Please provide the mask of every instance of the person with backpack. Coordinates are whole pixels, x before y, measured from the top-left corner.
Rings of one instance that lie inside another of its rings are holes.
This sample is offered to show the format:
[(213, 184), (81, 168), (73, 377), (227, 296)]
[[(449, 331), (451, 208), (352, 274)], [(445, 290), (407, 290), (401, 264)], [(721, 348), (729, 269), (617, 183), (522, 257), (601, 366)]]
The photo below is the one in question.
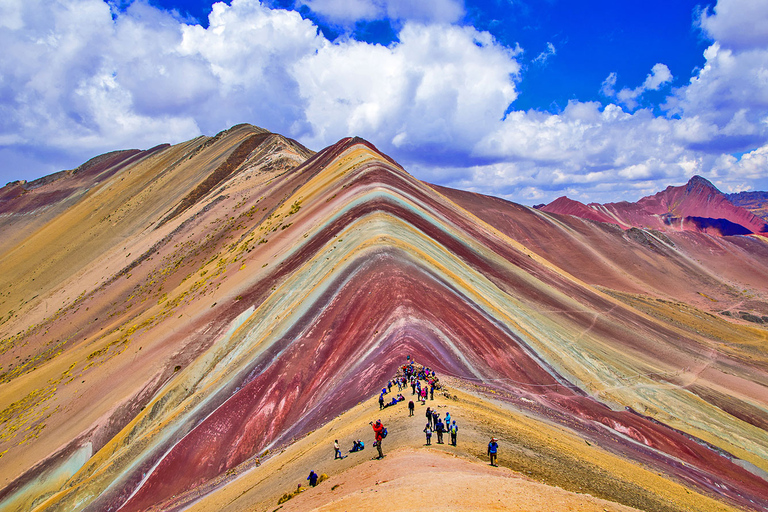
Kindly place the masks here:
[(413, 416), (414, 415), (415, 405), (413, 400), (410, 400), (408, 405), (409, 411), (409, 416)]
[(437, 437), (437, 444), (444, 444), (443, 441), (443, 435), (445, 431), (445, 426), (442, 420), (438, 418), (436, 427)]
[(488, 445), (488, 454), (490, 458), (490, 466), (497, 466), (496, 462), (498, 447), (497, 439), (492, 437)]
[(426, 445), (431, 445), (431, 441), (432, 431), (430, 424), (431, 423), (427, 423), (423, 431), (425, 433), (426, 437)]
[(377, 448), (379, 456), (376, 458), (380, 459), (384, 457), (382, 450), (382, 442), (383, 438), (387, 436), (387, 431), (380, 419), (375, 422), (377, 423), (370, 422), (373, 428), (375, 435), (375, 444)]
[(457, 437), (458, 427), (455, 420), (453, 420), (449, 429), (450, 434), (451, 438), (451, 444), (454, 446), (458, 445), (457, 444)]
[(384, 408), (384, 397), (383, 393), (382, 393), (379, 398), (380, 411), (381, 410)]

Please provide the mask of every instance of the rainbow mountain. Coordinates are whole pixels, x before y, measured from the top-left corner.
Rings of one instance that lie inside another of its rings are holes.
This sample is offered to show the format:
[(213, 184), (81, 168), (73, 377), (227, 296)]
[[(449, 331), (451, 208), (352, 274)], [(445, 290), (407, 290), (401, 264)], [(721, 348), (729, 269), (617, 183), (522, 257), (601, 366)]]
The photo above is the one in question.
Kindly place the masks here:
[[(296, 487), (296, 476), (307, 472), (315, 445), (327, 445), (340, 433), (369, 436), (378, 392), (409, 357), (435, 369), (449, 385), (439, 405), (465, 411), (464, 422), (475, 433), (457, 455), (471, 472), (480, 467), (487, 435), (500, 437), (510, 478), (527, 478), (581, 498), (588, 495), (617, 510), (768, 510), (768, 277), (768, 247), (765, 236), (715, 236), (702, 232), (631, 228), (533, 209), (499, 199), (422, 183), (364, 139), (347, 138), (315, 154), (294, 140), (246, 124), (177, 145), (110, 153), (37, 182), (14, 182), (0, 190), (0, 416), (0, 508), (4, 510), (273, 510), (281, 493)], [(386, 410), (397, 458), (431, 456), (405, 442), (414, 428)], [(342, 482), (342, 471), (369, 471), (351, 458), (325, 472)], [(338, 497), (303, 505), (314, 489), (285, 506), (320, 508)], [(361, 506), (350, 493), (338, 503)]]

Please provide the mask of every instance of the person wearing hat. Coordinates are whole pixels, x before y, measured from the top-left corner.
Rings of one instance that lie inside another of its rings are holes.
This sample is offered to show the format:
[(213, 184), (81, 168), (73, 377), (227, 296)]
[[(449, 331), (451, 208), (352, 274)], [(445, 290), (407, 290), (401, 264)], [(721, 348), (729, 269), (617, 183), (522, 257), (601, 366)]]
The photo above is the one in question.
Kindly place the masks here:
[(488, 454), (490, 458), (490, 466), (497, 466), (496, 462), (498, 446), (496, 437), (492, 437), (488, 445)]

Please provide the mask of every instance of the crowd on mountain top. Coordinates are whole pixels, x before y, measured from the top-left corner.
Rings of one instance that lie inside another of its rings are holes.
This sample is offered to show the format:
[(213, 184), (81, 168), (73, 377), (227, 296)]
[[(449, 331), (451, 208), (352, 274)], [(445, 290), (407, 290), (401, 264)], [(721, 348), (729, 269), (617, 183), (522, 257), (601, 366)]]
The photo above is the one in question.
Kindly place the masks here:
[[(390, 380), (384, 388), (382, 388), (379, 398), (379, 402), (380, 410), (394, 405), (405, 400), (401, 392), (410, 386), (413, 395), (424, 405), (428, 396), (432, 401), (434, 398), (434, 391), (442, 387), (434, 370), (416, 363), (409, 358), (409, 362), (399, 367), (394, 379)], [(384, 395), (389, 394), (396, 385), (399, 393), (390, 400), (385, 400)]]
[[(394, 378), (387, 382), (386, 386), (382, 388), (379, 398), (379, 410), (396, 405), (406, 400), (401, 391), (411, 388), (411, 395), (416, 397), (416, 402), (420, 401), (422, 405), (426, 405), (427, 397), (433, 401), (435, 389), (444, 389), (434, 369), (416, 363), (408, 355), (407, 363), (399, 367)], [(444, 418), (433, 407), (427, 407), (425, 414), (427, 422), (423, 431), (426, 437), (426, 445), (430, 445), (433, 432), (437, 435), (437, 444), (444, 444), (443, 436), (447, 432), (450, 436), (450, 444), (456, 447), (459, 427), (455, 419), (451, 417), (450, 412), (446, 412)], [(383, 459), (382, 441), (388, 435), (387, 430), (380, 419), (375, 422), (369, 422), (374, 432), (374, 445), (377, 449), (378, 455), (375, 459)], [(490, 457), (491, 465), (496, 466), (496, 458), (498, 450), (498, 440), (492, 437), (488, 445), (487, 453)], [(356, 439), (348, 453), (358, 452), (364, 449), (365, 445), (362, 440)], [(334, 441), (334, 459), (343, 459), (338, 441)], [(415, 400), (411, 399), (408, 404), (409, 416), (414, 416)], [(398, 393), (389, 400), (385, 400), (385, 395), (389, 394), (396, 385)], [(310, 485), (314, 486), (313, 479), (309, 478)], [(310, 477), (315, 473), (311, 471)]]

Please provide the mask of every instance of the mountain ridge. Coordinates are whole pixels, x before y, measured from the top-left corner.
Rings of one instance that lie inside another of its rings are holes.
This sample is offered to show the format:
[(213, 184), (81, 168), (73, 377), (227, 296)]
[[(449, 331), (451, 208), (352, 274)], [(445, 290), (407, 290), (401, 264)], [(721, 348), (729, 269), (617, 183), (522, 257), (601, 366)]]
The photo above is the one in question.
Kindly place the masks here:
[[(768, 384), (768, 333), (757, 324), (718, 312), (748, 310), (756, 319), (768, 314), (768, 244), (760, 237), (720, 238), (697, 232), (658, 234), (583, 223), (494, 198), (430, 185), (416, 179), (367, 141), (350, 137), (311, 155), (281, 136), (266, 135), (245, 154), (230, 160), (255, 131), (242, 125), (213, 138), (174, 145), (130, 163), (78, 196), (79, 201), (37, 220), (42, 227), (0, 254), (2, 333), (0, 403), (4, 421), (0, 437), (0, 503), (11, 510), (94, 509), (146, 510), (185, 496), (193, 501), (223, 492), (241, 475), (250, 475), (267, 450), (297, 473), (302, 462), (282, 458), (282, 450), (370, 399), (409, 355), (458, 381), (456, 387), (475, 385), (533, 424), (555, 424), (633, 466), (653, 468), (671, 490), (675, 484), (727, 506), (765, 508), (760, 471), (768, 471), (764, 390)], [(11, 273), (36, 272), (42, 261), (56, 278), (10, 280)], [(630, 503), (617, 489), (605, 494), (616, 503)], [(177, 209), (206, 179), (211, 181), (182, 209)], [(483, 455), (476, 438), (467, 457)], [(557, 449), (537, 441), (537, 455)], [(601, 461), (600, 470), (612, 475), (618, 470)], [(16, 226), (28, 226), (25, 215), (17, 215)], [(553, 474), (568, 468), (552, 462)]]
[(592, 203), (588, 205), (563, 197), (538, 208), (544, 211), (575, 216), (600, 222), (607, 222), (619, 225), (626, 229), (632, 227), (657, 229), (665, 231), (674, 230), (690, 230), (726, 236), (730, 235), (759, 234), (768, 232), (768, 224), (751, 212), (734, 204), (708, 180), (699, 176), (693, 176), (685, 186), (669, 186), (664, 190), (653, 195), (646, 196), (633, 203), (624, 201), (615, 203)]

